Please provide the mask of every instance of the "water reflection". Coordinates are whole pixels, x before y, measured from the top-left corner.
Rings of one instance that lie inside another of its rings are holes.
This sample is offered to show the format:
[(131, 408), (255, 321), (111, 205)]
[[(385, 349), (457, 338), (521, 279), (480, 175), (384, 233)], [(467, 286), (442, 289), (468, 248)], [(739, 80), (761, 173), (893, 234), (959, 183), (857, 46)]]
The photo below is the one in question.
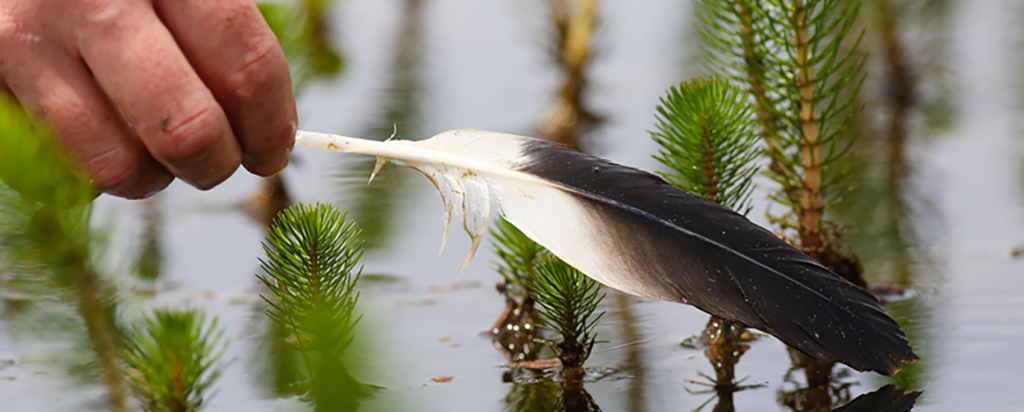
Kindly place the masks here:
[(256, 222), (265, 227), (269, 227), (273, 223), (273, 219), (282, 211), (290, 207), (293, 203), (285, 182), (280, 174), (263, 179), (257, 193), (247, 201), (241, 205), (241, 210), (248, 216)]
[(587, 103), (586, 94), (588, 87), (588, 70), (595, 54), (594, 39), (599, 19), (599, 0), (548, 0), (549, 37), (548, 50), (549, 58), (560, 71), (561, 80), (555, 92), (555, 98), (545, 116), (540, 120), (537, 131), (540, 138), (565, 144), (578, 150), (586, 151), (587, 147), (585, 137), (599, 126), (604, 119), (592, 110)]
[(843, 405), (851, 399), (850, 388), (858, 383), (851, 377), (850, 370), (839, 367), (837, 372), (833, 373), (836, 363), (832, 361), (821, 360), (813, 358), (791, 348), (787, 348), (790, 355), (793, 367), (784, 376), (783, 381), (789, 389), (780, 389), (777, 393), (777, 399), (780, 405), (794, 412), (826, 412), (831, 410), (833, 405)]
[(754, 384), (742, 385), (747, 378), (736, 379), (735, 368), (743, 354), (751, 347), (745, 343), (753, 341), (757, 338), (745, 328), (740, 325), (717, 317), (712, 315), (700, 337), (696, 338), (701, 346), (707, 347), (703, 353), (714, 369), (715, 373), (713, 377), (698, 371), (698, 375), (705, 381), (689, 380), (691, 384), (709, 388), (700, 390), (685, 389), (693, 395), (712, 394), (714, 395), (694, 410), (700, 411), (713, 401), (718, 401), (711, 411), (718, 412), (735, 412), (733, 395), (738, 392), (753, 389), (763, 388), (767, 384)]
[(876, 391), (859, 396), (847, 404), (834, 410), (834, 412), (906, 412), (912, 410), (915, 403), (922, 393), (920, 392), (907, 392), (903, 389), (895, 385), (886, 385)]
[(135, 259), (134, 272), (139, 279), (144, 281), (153, 282), (159, 279), (163, 273), (164, 258), (162, 237), (164, 225), (164, 218), (162, 208), (162, 196), (157, 195), (141, 202), (143, 230), (139, 242), (141, 246)]
[(558, 404), (560, 396), (560, 385), (552, 380), (541, 380), (536, 382), (524, 383), (513, 383), (508, 394), (502, 400), (504, 412), (522, 412), (551, 411), (555, 410)]
[(505, 309), (489, 332), (494, 345), (512, 364), (527, 363), (537, 360), (543, 347), (539, 340), (541, 336), (541, 329), (536, 326), (540, 320), (532, 298), (528, 296), (515, 296), (503, 285), (499, 285), (499, 290), (504, 294), (506, 301)]
[(585, 388), (586, 379), (558, 379), (554, 377), (559, 375), (550, 369), (536, 369), (525, 367), (519, 367), (507, 372), (504, 376), (505, 382), (512, 384), (509, 392), (502, 400), (504, 412), (545, 412), (549, 411), (568, 412), (599, 412), (601, 408)]
[[(424, 6), (427, 0), (402, 0), (397, 38), (391, 58), (387, 75), (388, 83), (382, 94), (381, 106), (376, 117), (359, 135), (364, 138), (383, 140), (394, 134), (396, 139), (417, 140), (424, 136), (423, 117), (424, 86), (423, 81), (423, 56)], [(397, 223), (394, 216), (401, 215), (402, 203), (398, 200), (410, 191), (409, 179), (414, 175), (412, 171), (397, 167), (385, 167), (376, 176), (372, 185), (366, 185), (375, 164), (375, 159), (352, 159), (344, 156), (339, 190), (344, 208), (361, 227), (366, 249), (373, 250), (387, 247)]]
[[(928, 348), (933, 337), (928, 335), (932, 309), (922, 297), (902, 298), (906, 292), (935, 282), (935, 277), (919, 278), (924, 273), (937, 273), (932, 256), (926, 251), (941, 218), (933, 206), (932, 198), (913, 183), (917, 172), (907, 149), (916, 144), (955, 124), (957, 108), (949, 67), (950, 23), (954, 2), (947, 0), (875, 0), (869, 10), (868, 29), (878, 41), (868, 43), (872, 56), (878, 56), (883, 69), (871, 80), (881, 86), (866, 96), (879, 103), (866, 105), (877, 112), (872, 118), (876, 122), (863, 125), (865, 129), (845, 159), (851, 190), (833, 210), (836, 220), (853, 223), (845, 239), (862, 259), (872, 291), (884, 300), (896, 300), (887, 304), (887, 311), (900, 323), (910, 341), (923, 360), (908, 365), (891, 380), (906, 388), (918, 388), (925, 380), (929, 363)], [(912, 325), (905, 319), (916, 319)]]
[(643, 338), (639, 330), (640, 323), (635, 314), (632, 297), (622, 293), (613, 293), (617, 316), (619, 320), (618, 325), (621, 341), (625, 343), (626, 356), (620, 367), (621, 371), (630, 377), (627, 384), (627, 403), (626, 410), (632, 412), (641, 412), (646, 410), (646, 395), (645, 391), (647, 384), (646, 370), (643, 366), (644, 358), (644, 348), (642, 344)]

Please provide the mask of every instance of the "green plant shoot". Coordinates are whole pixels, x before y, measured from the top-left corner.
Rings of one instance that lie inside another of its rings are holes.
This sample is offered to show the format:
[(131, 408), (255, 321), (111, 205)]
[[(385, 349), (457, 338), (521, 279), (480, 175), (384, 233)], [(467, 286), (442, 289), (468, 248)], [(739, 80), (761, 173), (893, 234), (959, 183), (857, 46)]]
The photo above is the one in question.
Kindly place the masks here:
[(499, 273), (503, 276), (505, 284), (514, 294), (521, 296), (531, 296), (533, 277), (537, 266), (541, 261), (552, 258), (550, 254), (546, 249), (535, 242), (506, 220), (501, 217), (496, 225), (497, 231), (492, 233), (495, 246), (494, 251), (500, 260), (497, 264)]
[(717, 77), (707, 79), (699, 78), (671, 87), (656, 112), (657, 132), (650, 133), (662, 148), (655, 158), (673, 171), (662, 175), (673, 185), (745, 214), (751, 207), (750, 196), (753, 189), (752, 177), (759, 170), (755, 161), (760, 153), (757, 147), (757, 125), (746, 96), (739, 88), (729, 85), (727, 80)]
[(259, 277), (274, 295), (264, 297), (270, 306), (268, 316), (285, 329), (284, 342), (299, 353), (308, 374), (308, 392), (318, 410), (353, 410), (359, 405), (358, 399), (367, 395), (366, 389), (349, 375), (345, 366), (345, 352), (353, 340), (353, 331), (360, 318), (353, 314), (359, 295), (354, 289), (362, 270), (356, 268), (363, 252), (354, 223), (332, 206), (299, 204), (280, 213), (270, 228), (263, 246), (266, 256), (261, 262), (266, 275)]
[(197, 412), (209, 398), (209, 389), (225, 369), (218, 362), (228, 346), (223, 337), (223, 331), (218, 327), (216, 319), (208, 322), (204, 312), (197, 310), (158, 309), (151, 315), (138, 322), (130, 331), (123, 357), (130, 368), (128, 372), (129, 382), (145, 412)]
[(562, 363), (563, 371), (581, 369), (583, 364), (589, 356), (596, 341), (594, 329), (603, 312), (594, 317), (595, 310), (605, 295), (599, 295), (600, 285), (574, 268), (559, 260), (545, 260), (538, 265), (534, 281), (533, 295), (539, 307), (542, 318), (542, 326), (561, 335), (563, 340), (553, 345)]

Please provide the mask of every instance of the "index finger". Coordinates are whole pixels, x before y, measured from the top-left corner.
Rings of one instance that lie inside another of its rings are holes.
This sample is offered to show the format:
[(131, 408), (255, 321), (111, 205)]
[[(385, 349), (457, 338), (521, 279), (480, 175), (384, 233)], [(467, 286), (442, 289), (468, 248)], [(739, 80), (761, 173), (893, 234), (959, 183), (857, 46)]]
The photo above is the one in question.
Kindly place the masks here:
[(264, 176), (276, 173), (286, 166), (297, 125), (297, 117), (288, 64), (275, 36), (252, 0), (159, 0), (155, 2), (156, 10), (197, 72), (223, 107), (243, 150), (243, 165), (252, 173)]

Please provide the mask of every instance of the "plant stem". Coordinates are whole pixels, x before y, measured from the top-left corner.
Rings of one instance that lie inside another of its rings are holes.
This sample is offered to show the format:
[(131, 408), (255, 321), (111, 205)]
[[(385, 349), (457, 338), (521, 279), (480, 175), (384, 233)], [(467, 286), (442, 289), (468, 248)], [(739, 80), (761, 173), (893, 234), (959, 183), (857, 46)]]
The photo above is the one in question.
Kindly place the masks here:
[[(705, 122), (702, 126), (702, 138), (704, 145), (702, 160), (705, 177), (703, 181), (705, 188), (706, 197), (710, 202), (719, 203), (718, 196), (718, 188), (716, 176), (715, 159), (715, 146), (713, 138)], [(702, 120), (706, 121), (706, 117), (702, 116)]]
[[(772, 103), (767, 99), (766, 89), (761, 81), (764, 77), (764, 68), (756, 49), (757, 41), (753, 24), (752, 8), (747, 0), (737, 0), (735, 11), (741, 26), (740, 36), (743, 47), (743, 58), (751, 93), (754, 97), (757, 118), (761, 126), (761, 134), (766, 146), (766, 151), (770, 160), (769, 169), (774, 173), (782, 177), (791, 177), (796, 174), (792, 167), (785, 162), (785, 154), (782, 145), (777, 136), (777, 119), (770, 109)], [(783, 192), (793, 204), (799, 204), (800, 199), (797, 191), (786, 187)]]
[(564, 48), (562, 57), (567, 65), (571, 68), (581, 70), (585, 65), (590, 53), (590, 45), (593, 34), (597, 0), (575, 0), (567, 29)]
[(796, 35), (795, 42), (797, 63), (799, 72), (801, 123), (802, 138), (800, 145), (804, 169), (803, 188), (800, 205), (800, 230), (801, 246), (807, 251), (816, 251), (825, 245), (820, 234), (820, 224), (824, 209), (822, 191), (822, 174), (819, 138), (819, 120), (816, 113), (814, 78), (806, 17), (807, 12), (804, 0), (794, 0), (793, 19), (796, 26)]
[(112, 410), (116, 412), (128, 412), (125, 400), (124, 382), (120, 373), (117, 360), (117, 340), (114, 335), (113, 321), (97, 293), (97, 278), (95, 274), (79, 263), (73, 270), (76, 279), (79, 302), (79, 311), (85, 322), (91, 340), (99, 357), (100, 371), (105, 383), (108, 388)]

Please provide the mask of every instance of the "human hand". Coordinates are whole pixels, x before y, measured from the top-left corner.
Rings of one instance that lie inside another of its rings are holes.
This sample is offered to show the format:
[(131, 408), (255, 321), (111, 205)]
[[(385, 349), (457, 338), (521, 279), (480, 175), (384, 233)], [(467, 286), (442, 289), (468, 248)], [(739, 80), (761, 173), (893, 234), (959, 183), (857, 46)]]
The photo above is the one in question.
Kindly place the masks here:
[(252, 0), (0, 0), (0, 90), (5, 84), (36, 118), (54, 129), (59, 141), (84, 167), (98, 190), (128, 198), (144, 198), (164, 188), (176, 177), (206, 191), (230, 177), (240, 164), (255, 175), (270, 176), (286, 167), (298, 122), (288, 65), (276, 39)]

